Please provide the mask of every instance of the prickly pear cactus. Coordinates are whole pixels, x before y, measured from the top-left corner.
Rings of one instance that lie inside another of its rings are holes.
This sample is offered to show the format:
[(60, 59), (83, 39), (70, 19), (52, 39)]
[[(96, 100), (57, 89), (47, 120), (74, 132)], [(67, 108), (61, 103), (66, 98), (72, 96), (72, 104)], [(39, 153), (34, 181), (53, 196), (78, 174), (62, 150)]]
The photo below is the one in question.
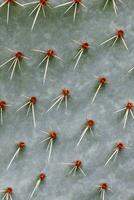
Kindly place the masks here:
[(0, 13), (0, 125), (0, 180), (1, 198), (8, 200), (34, 199), (61, 200), (85, 200), (92, 199), (97, 200), (101, 199), (110, 200), (114, 199), (119, 200), (131, 200), (134, 198), (133, 185), (133, 155), (134, 151), (133, 144), (133, 134), (134, 116), (133, 112), (134, 90), (134, 73), (133, 68), (134, 60), (133, 56), (134, 52), (133, 44), (134, 32), (133, 20), (134, 16), (133, 10), (134, 6), (134, 1), (132, 0), (122, 2), (118, 0), (108, 1), (99, 0), (88, 1), (76, 0), (64, 1), (60, 0), (44, 1), (18, 1), (1, 0)]

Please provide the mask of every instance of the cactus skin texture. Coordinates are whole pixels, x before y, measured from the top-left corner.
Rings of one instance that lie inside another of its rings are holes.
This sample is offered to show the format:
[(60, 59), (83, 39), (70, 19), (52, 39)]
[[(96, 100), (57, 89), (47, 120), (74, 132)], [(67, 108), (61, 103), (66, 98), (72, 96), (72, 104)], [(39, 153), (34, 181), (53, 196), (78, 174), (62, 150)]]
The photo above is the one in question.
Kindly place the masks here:
[[(127, 123), (125, 129), (123, 129), (123, 112), (114, 115), (114, 112), (124, 107), (127, 102), (134, 102), (134, 71), (127, 72), (134, 64), (134, 25), (133, 21), (134, 17), (134, 0), (124, 1), (124, 4), (117, 2), (118, 8), (118, 16), (114, 14), (112, 4), (108, 4), (104, 11), (103, 8), (105, 1), (101, 0), (87, 1), (82, 1), (87, 8), (78, 7), (75, 21), (73, 23), (73, 8), (65, 16), (64, 13), (68, 6), (56, 8), (53, 7), (68, 1), (56, 0), (51, 0), (50, 5), (53, 9), (45, 6), (46, 19), (41, 11), (33, 30), (31, 28), (35, 15), (28, 16), (35, 5), (30, 5), (23, 7), (15, 5), (10, 5), (10, 18), (7, 26), (6, 11), (6, 5), (0, 9), (0, 65), (15, 54), (6, 48), (9, 48), (22, 53), (29, 59), (20, 60), (21, 68), (21, 73), (17, 65), (12, 81), (10, 78), (11, 71), (7, 71), (10, 63), (0, 69), (0, 101), (5, 101), (6, 105), (3, 110), (3, 123), (0, 127), (0, 188), (4, 190), (7, 188), (13, 188), (12, 196), (13, 200), (21, 200), (28, 199), (36, 183), (39, 174), (44, 173), (45, 177), (31, 199), (42, 200), (87, 200), (91, 199), (96, 200), (102, 199), (100, 195), (100, 184), (104, 183), (108, 183), (108, 189), (105, 189), (105, 200), (130, 200), (134, 199), (133, 187), (134, 183), (133, 173), (134, 169), (134, 162), (133, 158), (134, 152), (134, 121), (132, 117), (128, 117)], [(43, 79), (45, 63), (39, 67), (37, 67), (45, 55), (31, 51), (34, 49), (40, 49), (46, 51), (52, 48), (63, 61), (54, 58), (50, 60), (45, 83), (43, 86)], [(64, 88), (68, 88), (70, 92), (68, 100), (68, 107), (66, 110), (64, 100), (57, 111), (55, 106), (50, 112), (45, 113), (53, 103), (53, 99), (59, 95)], [(26, 117), (27, 108), (22, 109), (19, 113), (15, 111), (27, 101), (26, 96), (29, 97), (35, 96), (37, 100), (35, 107), (36, 127), (33, 127), (32, 114), (31, 110)], [(124, 30), (124, 38), (127, 44), (129, 50), (127, 51), (123, 45), (122, 41), (118, 40), (114, 47), (111, 47), (112, 41), (100, 46), (101, 43), (114, 35), (117, 30)], [(47, 142), (39, 143), (48, 136), (40, 130), (47, 132), (56, 131), (57, 137), (53, 144), (50, 162), (48, 162)], [(89, 42), (90, 47), (87, 51), (83, 53), (77, 67), (74, 72), (74, 67), (76, 60), (74, 57), (79, 50), (79, 45), (72, 41)], [(107, 160), (113, 152), (115, 144), (119, 142), (123, 142), (126, 148), (118, 154), (116, 161), (111, 160), (107, 166), (104, 166)], [(76, 160), (82, 161), (82, 168), (86, 176), (83, 176), (78, 169), (74, 176), (68, 174), (71, 167), (62, 163), (71, 163)], [(20, 151), (18, 156), (14, 160), (8, 171), (6, 169), (16, 149), (16, 144), (21, 141), (26, 143), (25, 151)], [(93, 136), (89, 129), (84, 136), (80, 145), (76, 146), (85, 127), (85, 122), (89, 119), (93, 119), (95, 123), (93, 130)], [(97, 77), (107, 77), (108, 82), (105, 86), (101, 88), (93, 104), (91, 104), (92, 99), (98, 86)], [(20, 2), (24, 4), (32, 1), (28, 0)], [(4, 193), (1, 193), (1, 200)]]

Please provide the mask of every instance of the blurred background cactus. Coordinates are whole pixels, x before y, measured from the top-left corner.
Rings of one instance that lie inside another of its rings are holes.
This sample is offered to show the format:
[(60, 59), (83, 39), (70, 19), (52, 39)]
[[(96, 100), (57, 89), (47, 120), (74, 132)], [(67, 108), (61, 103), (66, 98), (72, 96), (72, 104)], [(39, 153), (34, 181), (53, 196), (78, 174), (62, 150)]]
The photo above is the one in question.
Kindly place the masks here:
[[(107, 8), (103, 11), (105, 0), (82, 1), (87, 8), (79, 6), (77, 10), (75, 22), (73, 22), (74, 6), (65, 16), (64, 13), (68, 6), (56, 8), (54, 7), (68, 1), (51, 0), (50, 7), (45, 7), (46, 19), (41, 11), (32, 32), (31, 29), (35, 15), (29, 15), (35, 5), (28, 5), (24, 7), (17, 5), (10, 5), (10, 15), (8, 25), (7, 24), (7, 4), (0, 9), (0, 63), (2, 64), (13, 56), (15, 52), (10, 52), (8, 48), (24, 54), (28, 59), (20, 60), (21, 70), (20, 72), (18, 64), (13, 77), (10, 81), (11, 72), (9, 70), (10, 64), (8, 63), (0, 69), (0, 98), (5, 101), (7, 106), (3, 110), (3, 123), (0, 128), (0, 157), (1, 161), (0, 170), (0, 186), (1, 190), (9, 187), (13, 188), (12, 199), (28, 199), (39, 177), (40, 173), (46, 173), (45, 179), (40, 185), (38, 189), (32, 198), (41, 200), (45, 199), (50, 200), (77, 200), (81, 199), (85, 200), (92, 199), (97, 200), (101, 199), (98, 189), (100, 183), (108, 183), (110, 190), (106, 192), (105, 199), (130, 200), (134, 199), (134, 193), (133, 186), (134, 182), (133, 167), (134, 163), (133, 158), (134, 151), (133, 132), (133, 119), (129, 115), (125, 130), (123, 127), (123, 113), (114, 114), (114, 112), (122, 108), (129, 102), (134, 102), (134, 71), (128, 72), (132, 67), (134, 63), (134, 48), (133, 43), (134, 37), (133, 12), (134, 4), (134, 0), (124, 1), (124, 3), (116, 2), (118, 7), (118, 15), (116, 16), (114, 12), (112, 2), (108, 3)], [(39, 49), (45, 51), (52, 48), (63, 61), (56, 59), (51, 59), (49, 63), (45, 85), (43, 85), (43, 79), (46, 62), (39, 67), (38, 66), (45, 55), (31, 51), (34, 49)], [(68, 99), (68, 109), (65, 109), (65, 101), (62, 102), (59, 109), (53, 108), (50, 112), (46, 113), (52, 104), (54, 98), (61, 94), (61, 90), (65, 88), (70, 89), (70, 96)], [(27, 110), (26, 107), (19, 112), (15, 112), (27, 101), (27, 97), (37, 97), (35, 108), (36, 128), (34, 128), (31, 109), (27, 118), (26, 114)], [(53, 146), (50, 163), (48, 163), (47, 143), (39, 143), (47, 137), (41, 130), (46, 132), (55, 131), (57, 136)], [(115, 35), (117, 29), (124, 29), (124, 38), (128, 48), (128, 52), (120, 40), (112, 47), (110, 42), (104, 45), (98, 46), (104, 41)], [(73, 42), (73, 40), (90, 43), (90, 48), (82, 56), (75, 71), (74, 68), (76, 61), (74, 57), (79, 50), (79, 45)], [(113, 151), (116, 142), (122, 142), (129, 148), (125, 148), (118, 156), (115, 162), (111, 161), (108, 165), (104, 167), (107, 160)], [(82, 168), (86, 176), (81, 173), (76, 173), (75, 176), (68, 175), (70, 168), (62, 163), (70, 163), (78, 160), (82, 161)], [(87, 119), (94, 120), (93, 136), (88, 129), (80, 145), (76, 148)], [(93, 104), (91, 102), (95, 93), (98, 83), (96, 77), (107, 77), (109, 83), (100, 90)], [(7, 172), (6, 168), (17, 148), (16, 144), (20, 142), (25, 142), (25, 151), (20, 151)], [(24, 4), (32, 1), (18, 1), (19, 3)], [(8, 188), (8, 194), (12, 193), (11, 188)], [(107, 188), (107, 185), (101, 185), (101, 188)]]

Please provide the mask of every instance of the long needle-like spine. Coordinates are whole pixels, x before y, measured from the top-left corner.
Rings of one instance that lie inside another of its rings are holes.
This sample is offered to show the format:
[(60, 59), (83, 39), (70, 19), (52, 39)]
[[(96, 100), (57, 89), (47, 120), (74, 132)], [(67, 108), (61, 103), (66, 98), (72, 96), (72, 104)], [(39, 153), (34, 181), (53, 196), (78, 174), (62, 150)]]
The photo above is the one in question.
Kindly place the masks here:
[(38, 188), (40, 184), (41, 180), (39, 179), (36, 184), (31, 194), (29, 199), (31, 199)]
[(43, 81), (43, 84), (45, 84), (47, 71), (48, 69), (49, 61), (49, 57), (47, 56), (45, 69)]
[(83, 138), (87, 131), (89, 127), (88, 126), (84, 129), (83, 133), (82, 133), (80, 138), (77, 144), (77, 148), (79, 146)]
[(43, 5), (39, 5), (38, 9), (35, 16), (31, 29), (31, 31), (32, 31), (34, 27), (39, 14), (40, 10), (42, 6)]
[(111, 159), (115, 156), (118, 151), (118, 149), (115, 149), (111, 156), (110, 157), (105, 164), (105, 166), (108, 164)]
[(20, 151), (20, 148), (18, 148), (16, 152), (14, 154), (10, 162), (9, 161), (9, 165), (7, 167), (7, 171), (9, 169), (16, 156), (17, 156)]
[(91, 103), (93, 104), (96, 98), (99, 91), (102, 86), (102, 84), (100, 83), (96, 91)]

